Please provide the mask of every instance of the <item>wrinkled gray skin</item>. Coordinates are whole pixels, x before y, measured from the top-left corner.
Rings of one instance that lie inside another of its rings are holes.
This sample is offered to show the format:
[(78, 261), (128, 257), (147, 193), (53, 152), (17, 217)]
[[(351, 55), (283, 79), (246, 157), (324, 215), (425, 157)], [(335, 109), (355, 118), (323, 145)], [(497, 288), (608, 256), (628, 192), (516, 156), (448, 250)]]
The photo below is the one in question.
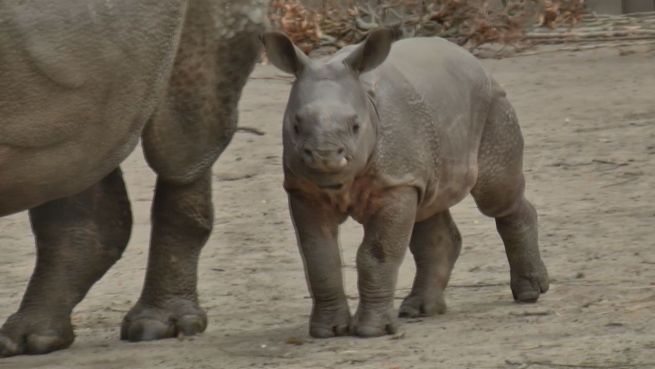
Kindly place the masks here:
[(158, 175), (152, 212), (152, 235), (149, 260), (142, 296), (124, 319), (121, 337), (133, 341), (150, 340), (202, 332), (208, 323), (205, 312), (199, 307), (196, 287), (198, 256), (212, 229), (211, 166), (229, 142), (236, 128), (238, 99), (261, 46), (258, 37), (264, 29), (267, 0), (224, 1), (220, 0), (66, 0), (45, 2), (8, 0), (0, 2), (0, 216), (28, 209), (38, 251), (36, 267), (19, 308), (0, 329), (0, 356), (44, 353), (68, 347), (75, 339), (69, 315), (94, 283), (120, 258), (131, 232), (131, 211), (119, 166), (141, 139), (148, 162)]
[[(482, 214), (494, 217), (505, 247), (511, 270), (511, 288), (515, 301), (534, 302), (548, 289), (547, 271), (540, 257), (537, 240), (537, 215), (532, 205), (525, 199), (522, 166), (523, 141), (515, 113), (498, 84), (484, 71), (476, 59), (462, 48), (439, 38), (418, 38), (399, 41), (391, 47), (394, 35), (390, 30), (377, 30), (362, 44), (345, 48), (327, 60), (311, 61), (281, 33), (266, 33), (264, 40), (269, 58), (277, 67), (296, 76), (284, 118), (283, 130), (285, 186), (313, 301), (309, 333), (317, 338), (351, 334), (368, 337), (394, 333), (397, 328), (393, 304), (397, 272), (408, 245), (414, 257), (417, 270), (412, 290), (400, 307), (400, 317), (426, 316), (446, 311), (443, 293), (460, 250), (461, 238), (448, 210), (471, 192)], [(341, 264), (338, 246), (338, 227), (350, 215), (364, 226), (364, 238), (357, 254), (358, 283), (360, 302), (355, 315), (351, 318), (342, 283)]]

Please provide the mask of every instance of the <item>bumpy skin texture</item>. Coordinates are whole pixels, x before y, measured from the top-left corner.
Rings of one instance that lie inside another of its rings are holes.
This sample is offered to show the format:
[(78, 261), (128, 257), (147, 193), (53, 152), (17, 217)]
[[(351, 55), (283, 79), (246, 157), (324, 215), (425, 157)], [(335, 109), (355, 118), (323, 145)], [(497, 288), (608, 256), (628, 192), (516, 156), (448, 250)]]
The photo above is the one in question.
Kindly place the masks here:
[[(281, 69), (296, 75), (283, 121), (285, 186), (314, 304), (309, 333), (317, 337), (344, 335), (346, 323), (351, 334), (368, 337), (394, 333), (397, 328), (393, 306), (397, 271), (408, 245), (418, 266), (413, 288), (400, 307), (400, 317), (426, 316), (445, 312), (444, 291), (461, 248), (461, 237), (448, 211), (469, 193), (473, 195), (482, 213), (496, 219), (498, 231), (504, 243), (511, 270), (511, 289), (516, 301), (533, 302), (548, 289), (548, 276), (538, 250), (536, 211), (525, 198), (522, 168), (523, 141), (515, 114), (499, 85), (485, 72), (477, 60), (462, 48), (438, 38), (414, 38), (393, 43), (393, 31), (377, 30), (363, 44), (346, 47), (331, 58), (315, 61), (309, 59), (281, 33), (266, 33), (264, 40), (270, 60)], [(363, 225), (365, 236), (357, 254), (358, 284), (361, 302), (354, 316), (350, 317), (342, 286), (337, 239), (338, 225), (350, 215)]]
[(158, 175), (152, 212), (153, 224), (149, 260), (142, 296), (124, 319), (120, 337), (133, 342), (200, 333), (207, 327), (207, 316), (197, 302), (197, 266), (199, 254), (212, 229), (211, 166), (231, 140), (237, 124), (237, 103), (260, 48), (259, 37), (266, 24), (267, 0), (224, 1), (198, 0), (131, 1), (125, 0), (93, 1), (70, 0), (41, 4), (11, 0), (0, 3), (0, 159), (0, 216), (29, 208), (38, 250), (37, 265), (20, 307), (0, 329), (0, 356), (45, 353), (70, 346), (74, 337), (69, 315), (88, 290), (120, 256), (128, 241), (131, 228), (129, 202), (118, 166), (134, 148), (141, 135), (147, 161)]
[(461, 236), (448, 210), (446, 210), (414, 225), (410, 246), (416, 265), (416, 274), (411, 292), (403, 301), (400, 307), (399, 316), (404, 317), (430, 316), (436, 313), (441, 314), (445, 313), (446, 307), (443, 291), (447, 285), (452, 270), (461, 250)]
[(266, 13), (266, 1), (252, 0), (239, 2), (202, 0), (189, 3), (186, 20), (167, 93), (144, 132), (143, 141), (146, 158), (151, 167), (159, 174), (153, 206), (153, 226), (147, 275), (141, 297), (124, 319), (121, 335), (123, 339), (134, 341), (173, 337), (181, 333), (188, 335), (204, 331), (207, 324), (206, 314), (198, 305), (196, 286), (198, 257), (211, 231), (213, 224), (213, 206), (211, 202), (211, 166), (229, 143), (237, 127), (237, 103), (260, 49), (259, 36), (262, 32)]
[(170, 74), (182, 27), (186, 5), (184, 1), (165, 0), (157, 4), (146, 1), (119, 0), (103, 1), (68, 0), (42, 3), (26, 1), (9, 0), (0, 3), (0, 103), (0, 216), (34, 207), (51, 200), (76, 194), (93, 185), (117, 167), (136, 145), (146, 122), (152, 114)]
[(18, 311), (9, 318), (0, 330), (0, 357), (21, 354), (40, 354), (67, 347), (73, 342), (74, 336), (70, 318), (71, 312), (91, 287), (120, 257), (128, 242), (132, 223), (130, 206), (121, 172), (117, 169), (97, 184), (77, 195), (49, 202), (30, 210), (30, 218), (37, 245), (37, 260), (35, 269)]

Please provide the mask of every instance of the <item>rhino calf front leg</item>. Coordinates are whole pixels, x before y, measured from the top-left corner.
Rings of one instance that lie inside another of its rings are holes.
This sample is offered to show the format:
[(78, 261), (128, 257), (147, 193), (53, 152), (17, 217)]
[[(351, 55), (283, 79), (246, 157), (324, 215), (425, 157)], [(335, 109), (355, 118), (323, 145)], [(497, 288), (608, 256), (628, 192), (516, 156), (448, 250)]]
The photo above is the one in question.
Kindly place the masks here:
[(416, 274), (411, 292), (404, 300), (400, 308), (399, 317), (429, 316), (436, 313), (443, 314), (446, 310), (446, 305), (443, 294), (453, 268), (461, 249), (461, 236), (448, 210), (417, 223), (414, 227), (410, 244), (410, 249), (414, 257), (416, 268)]
[(313, 306), (310, 321), (310, 335), (317, 338), (323, 338), (348, 335), (351, 318), (343, 287), (343, 280), (341, 270), (341, 262), (338, 243), (338, 226), (345, 219), (344, 215), (338, 213), (321, 203), (294, 191), (289, 191), (289, 204), (301, 254), (303, 259), (310, 292), (313, 300)]
[(393, 307), (394, 295), (398, 271), (411, 237), (413, 227), (415, 220), (418, 196), (414, 188), (405, 187), (387, 191), (380, 200), (378, 209), (364, 224), (364, 239), (357, 253), (358, 287), (360, 295), (360, 302), (354, 319), (352, 331), (355, 335), (363, 337), (372, 337), (395, 333), (397, 329), (397, 321)]

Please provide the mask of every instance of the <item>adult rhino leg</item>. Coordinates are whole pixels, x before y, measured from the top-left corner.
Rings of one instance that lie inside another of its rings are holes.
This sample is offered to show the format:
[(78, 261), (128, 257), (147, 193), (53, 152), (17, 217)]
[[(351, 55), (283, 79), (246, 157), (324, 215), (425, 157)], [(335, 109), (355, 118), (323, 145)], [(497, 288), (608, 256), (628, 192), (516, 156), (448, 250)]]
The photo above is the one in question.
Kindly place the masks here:
[(411, 292), (404, 300), (400, 308), (399, 317), (405, 317), (430, 316), (436, 313), (441, 314), (445, 313), (446, 307), (443, 292), (448, 282), (450, 275), (461, 249), (461, 236), (448, 210), (415, 224), (410, 243), (410, 248), (416, 264), (416, 274)]
[(129, 240), (132, 220), (129, 202), (120, 170), (116, 169), (99, 183), (77, 195), (52, 201), (30, 210), (30, 218), (37, 243), (37, 257), (36, 266), (18, 311), (8, 318), (0, 330), (0, 357), (22, 354), (41, 354), (65, 348), (72, 344), (74, 337), (70, 316), (73, 309), (83, 298), (91, 287), (120, 257)]
[(511, 287), (514, 299), (520, 302), (536, 302), (541, 293), (545, 293), (550, 286), (546, 268), (540, 256), (538, 245), (538, 231), (537, 214), (533, 206), (524, 196), (525, 181), (522, 169), (523, 139), (514, 110), (504, 96), (499, 96), (492, 106), (484, 130), (479, 153), (479, 176), (472, 193), (481, 212), (486, 215), (495, 218), (497, 229), (503, 241), (510, 266), (511, 280)]
[(176, 336), (180, 334), (191, 335), (204, 331), (207, 325), (206, 312), (199, 307), (197, 292), (197, 267), (200, 250), (208, 239), (213, 223), (213, 207), (211, 203), (211, 174), (208, 170), (203, 176), (188, 184), (171, 183), (161, 178), (157, 181), (152, 211), (152, 224), (151, 245), (144, 287), (140, 299), (123, 320), (121, 339), (134, 341), (151, 340)]
[(147, 161), (158, 175), (152, 214), (152, 231), (148, 267), (141, 297), (124, 319), (121, 334), (122, 339), (134, 341), (161, 339), (180, 335), (192, 335), (204, 331), (207, 325), (206, 312), (198, 305), (197, 284), (197, 268), (199, 255), (210, 234), (213, 224), (213, 206), (211, 200), (211, 167), (232, 138), (237, 126), (237, 105), (243, 87), (254, 65), (260, 46), (258, 35), (262, 27), (255, 16), (249, 18), (247, 12), (257, 1), (253, 0), (227, 6), (221, 1), (197, 0), (189, 3), (184, 27), (167, 93), (144, 132), (143, 145)]

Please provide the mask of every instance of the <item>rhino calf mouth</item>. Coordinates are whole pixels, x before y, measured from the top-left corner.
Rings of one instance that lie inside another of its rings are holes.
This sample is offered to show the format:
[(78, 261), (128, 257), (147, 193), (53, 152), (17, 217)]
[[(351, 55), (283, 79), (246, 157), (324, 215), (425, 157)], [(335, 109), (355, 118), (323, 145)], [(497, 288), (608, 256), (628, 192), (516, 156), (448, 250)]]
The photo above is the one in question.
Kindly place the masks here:
[(335, 184), (319, 185), (319, 188), (326, 190), (340, 190), (343, 186), (343, 184), (341, 183), (337, 183)]

